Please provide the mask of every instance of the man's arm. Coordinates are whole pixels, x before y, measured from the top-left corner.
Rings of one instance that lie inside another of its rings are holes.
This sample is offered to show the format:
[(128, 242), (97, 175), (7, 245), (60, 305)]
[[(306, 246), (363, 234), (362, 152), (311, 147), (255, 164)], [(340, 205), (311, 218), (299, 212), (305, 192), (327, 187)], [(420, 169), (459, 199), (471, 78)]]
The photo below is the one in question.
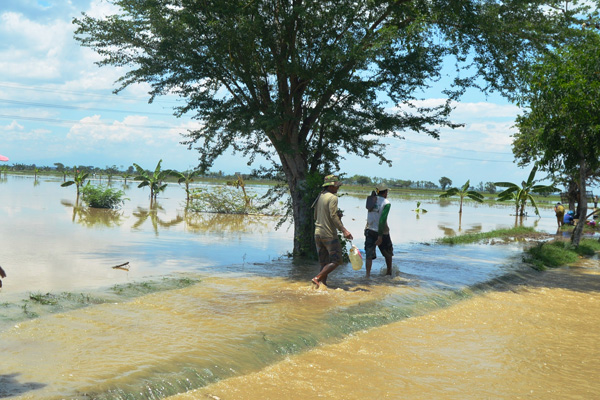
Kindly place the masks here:
[(384, 207), (381, 214), (379, 222), (378, 233), (379, 236), (382, 236), (385, 228), (387, 225), (387, 220), (390, 208), (391, 208), (391, 204), (387, 203)]
[(338, 200), (337, 196), (333, 196), (335, 197), (330, 201), (329, 206), (329, 211), (334, 225), (336, 229), (340, 231), (346, 239), (352, 240), (353, 236), (351, 234), (343, 225), (341, 221), (340, 217), (338, 213)]
[(343, 232), (345, 229), (338, 214), (338, 200), (337, 196), (333, 196), (329, 203), (329, 212), (334, 225), (336, 229)]

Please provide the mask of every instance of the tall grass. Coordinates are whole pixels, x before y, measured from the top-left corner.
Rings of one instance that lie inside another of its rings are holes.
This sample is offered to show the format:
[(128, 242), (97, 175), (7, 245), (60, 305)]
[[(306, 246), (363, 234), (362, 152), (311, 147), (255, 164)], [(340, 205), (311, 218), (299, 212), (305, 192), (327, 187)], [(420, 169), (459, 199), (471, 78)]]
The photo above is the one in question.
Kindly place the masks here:
[(493, 230), (489, 232), (475, 233), (437, 239), (438, 243), (454, 245), (459, 244), (475, 243), (485, 239), (496, 238), (507, 238), (530, 235), (529, 234), (535, 233), (534, 228), (528, 227), (513, 227), (515, 228)]
[(569, 241), (555, 241), (540, 243), (536, 246), (529, 249), (523, 260), (532, 265), (533, 269), (542, 270), (569, 265), (577, 262), (580, 256), (589, 256), (593, 255), (600, 250), (600, 241), (593, 239), (583, 239), (577, 248), (573, 247)]

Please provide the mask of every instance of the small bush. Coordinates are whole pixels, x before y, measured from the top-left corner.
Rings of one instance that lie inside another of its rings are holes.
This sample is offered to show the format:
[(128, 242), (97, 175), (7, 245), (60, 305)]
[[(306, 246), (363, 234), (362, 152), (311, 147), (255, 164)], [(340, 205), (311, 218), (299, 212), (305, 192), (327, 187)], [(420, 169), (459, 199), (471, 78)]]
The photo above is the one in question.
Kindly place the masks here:
[(233, 214), (245, 214), (256, 213), (257, 209), (252, 205), (252, 201), (257, 196), (253, 195), (246, 198), (243, 193), (233, 188), (225, 187), (217, 187), (211, 190), (199, 189), (192, 190), (191, 199), (187, 209), (198, 212), (207, 212)]
[(85, 185), (81, 191), (84, 201), (89, 207), (98, 208), (109, 208), (107, 209), (119, 208), (124, 202), (124, 191), (119, 190), (108, 187), (100, 187), (89, 185)]
[(580, 256), (590, 256), (600, 250), (600, 243), (596, 240), (588, 239), (584, 239), (576, 249), (569, 242), (555, 241), (541, 243), (527, 251), (527, 256), (524, 261), (532, 264), (535, 269), (542, 270), (548, 267), (552, 268), (554, 267), (565, 266), (577, 262)]

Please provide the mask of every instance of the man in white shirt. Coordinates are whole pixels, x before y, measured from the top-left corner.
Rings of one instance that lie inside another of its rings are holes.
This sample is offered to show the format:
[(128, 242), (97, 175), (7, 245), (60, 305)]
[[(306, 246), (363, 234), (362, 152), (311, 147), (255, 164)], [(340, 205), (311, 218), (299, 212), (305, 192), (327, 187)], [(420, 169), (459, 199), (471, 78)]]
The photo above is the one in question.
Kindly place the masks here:
[(368, 211), (367, 220), (367, 225), (365, 231), (365, 247), (366, 259), (365, 263), (366, 269), (366, 277), (370, 277), (372, 262), (376, 257), (376, 247), (378, 247), (386, 262), (387, 270), (386, 275), (392, 275), (392, 269), (393, 245), (391, 241), (387, 219), (391, 205), (391, 203), (387, 200), (388, 192), (387, 184), (383, 183), (376, 187), (377, 199), (373, 207)]

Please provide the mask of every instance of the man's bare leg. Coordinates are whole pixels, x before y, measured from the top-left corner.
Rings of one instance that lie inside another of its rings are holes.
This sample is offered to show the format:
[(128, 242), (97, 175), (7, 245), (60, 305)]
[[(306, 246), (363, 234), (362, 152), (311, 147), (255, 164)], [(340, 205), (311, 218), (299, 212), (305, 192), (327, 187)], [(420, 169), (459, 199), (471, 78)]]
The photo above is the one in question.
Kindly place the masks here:
[(392, 257), (385, 257), (386, 264), (387, 270), (386, 275), (392, 275)]
[(322, 267), (320, 272), (316, 277), (312, 279), (312, 282), (319, 287), (321, 283), (322, 284), (326, 285), (327, 275), (337, 268), (338, 264), (334, 263), (330, 263)]

